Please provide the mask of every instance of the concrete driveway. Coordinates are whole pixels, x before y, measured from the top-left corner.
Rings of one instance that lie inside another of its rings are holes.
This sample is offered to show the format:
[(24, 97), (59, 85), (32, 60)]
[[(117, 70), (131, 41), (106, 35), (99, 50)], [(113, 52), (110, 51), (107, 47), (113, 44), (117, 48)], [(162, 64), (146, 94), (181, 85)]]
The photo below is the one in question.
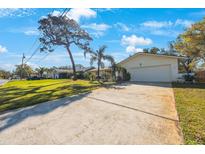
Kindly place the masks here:
[(101, 88), (90, 93), (40, 104), (35, 106), (30, 107), (5, 113), (0, 115), (0, 144), (183, 144), (182, 136), (178, 124), (177, 111), (176, 113), (173, 91), (170, 84), (136, 83), (125, 83), (120, 85), (107, 88)]

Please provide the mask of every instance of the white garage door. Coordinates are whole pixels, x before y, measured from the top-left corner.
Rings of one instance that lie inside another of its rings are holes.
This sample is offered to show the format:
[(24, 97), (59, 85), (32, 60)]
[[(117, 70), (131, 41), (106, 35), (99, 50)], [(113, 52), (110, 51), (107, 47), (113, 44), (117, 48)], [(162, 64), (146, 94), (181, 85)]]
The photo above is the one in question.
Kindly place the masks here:
[(159, 66), (151, 66), (147, 67), (135, 68), (130, 69), (130, 71), (129, 71), (131, 75), (131, 81), (137, 81), (154, 82), (171, 82), (171, 72), (170, 65), (163, 65)]

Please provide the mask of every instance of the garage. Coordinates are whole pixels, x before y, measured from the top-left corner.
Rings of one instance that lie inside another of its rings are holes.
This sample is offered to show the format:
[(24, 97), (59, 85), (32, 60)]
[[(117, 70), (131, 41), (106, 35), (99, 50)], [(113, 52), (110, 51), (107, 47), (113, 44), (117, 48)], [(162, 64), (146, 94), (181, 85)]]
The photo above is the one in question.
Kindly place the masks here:
[(144, 53), (137, 53), (125, 59), (119, 63), (118, 64), (122, 67), (124, 68), (130, 73), (131, 81), (150, 82), (168, 82), (177, 81), (179, 75), (178, 72), (178, 59), (182, 57), (166, 55)]
[(150, 66), (138, 68), (134, 68), (130, 70), (131, 80), (132, 81), (136, 81), (153, 82), (171, 82), (171, 78), (170, 65), (163, 65), (159, 66)]

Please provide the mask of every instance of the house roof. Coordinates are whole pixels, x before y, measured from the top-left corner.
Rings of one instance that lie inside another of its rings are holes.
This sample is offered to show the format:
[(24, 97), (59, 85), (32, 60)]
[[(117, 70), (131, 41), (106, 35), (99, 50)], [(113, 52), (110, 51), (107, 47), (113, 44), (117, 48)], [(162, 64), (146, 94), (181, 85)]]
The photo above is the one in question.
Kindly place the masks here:
[[(112, 70), (111, 69), (111, 68), (101, 68), (100, 71)], [(97, 70), (95, 67), (94, 69), (88, 70), (88, 72), (96, 72)]]
[(74, 71), (70, 69), (56, 69), (54, 70), (58, 73), (72, 73)]
[(153, 54), (149, 53), (139, 52), (140, 53), (135, 53), (135, 54), (125, 59), (118, 63), (119, 64), (121, 64), (128, 61), (129, 60), (134, 58), (140, 55), (151, 56), (164, 57), (177, 59), (181, 58), (185, 58), (181, 56), (164, 55), (160, 54)]

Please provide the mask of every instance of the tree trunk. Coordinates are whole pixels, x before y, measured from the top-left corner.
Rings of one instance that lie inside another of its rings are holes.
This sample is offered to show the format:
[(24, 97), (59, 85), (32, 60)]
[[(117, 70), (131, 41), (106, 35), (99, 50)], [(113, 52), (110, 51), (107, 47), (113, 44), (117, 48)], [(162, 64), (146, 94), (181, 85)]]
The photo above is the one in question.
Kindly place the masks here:
[(183, 61), (182, 63), (184, 68), (188, 76), (189, 74), (189, 69), (187, 65), (186, 67), (186, 65)]
[(75, 65), (73, 57), (71, 52), (69, 48), (69, 46), (66, 46), (67, 51), (70, 57), (71, 63), (72, 63), (73, 75), (73, 80), (77, 80), (76, 73)]
[(100, 62), (98, 60), (98, 64), (97, 75), (97, 79), (99, 82), (100, 78)]

